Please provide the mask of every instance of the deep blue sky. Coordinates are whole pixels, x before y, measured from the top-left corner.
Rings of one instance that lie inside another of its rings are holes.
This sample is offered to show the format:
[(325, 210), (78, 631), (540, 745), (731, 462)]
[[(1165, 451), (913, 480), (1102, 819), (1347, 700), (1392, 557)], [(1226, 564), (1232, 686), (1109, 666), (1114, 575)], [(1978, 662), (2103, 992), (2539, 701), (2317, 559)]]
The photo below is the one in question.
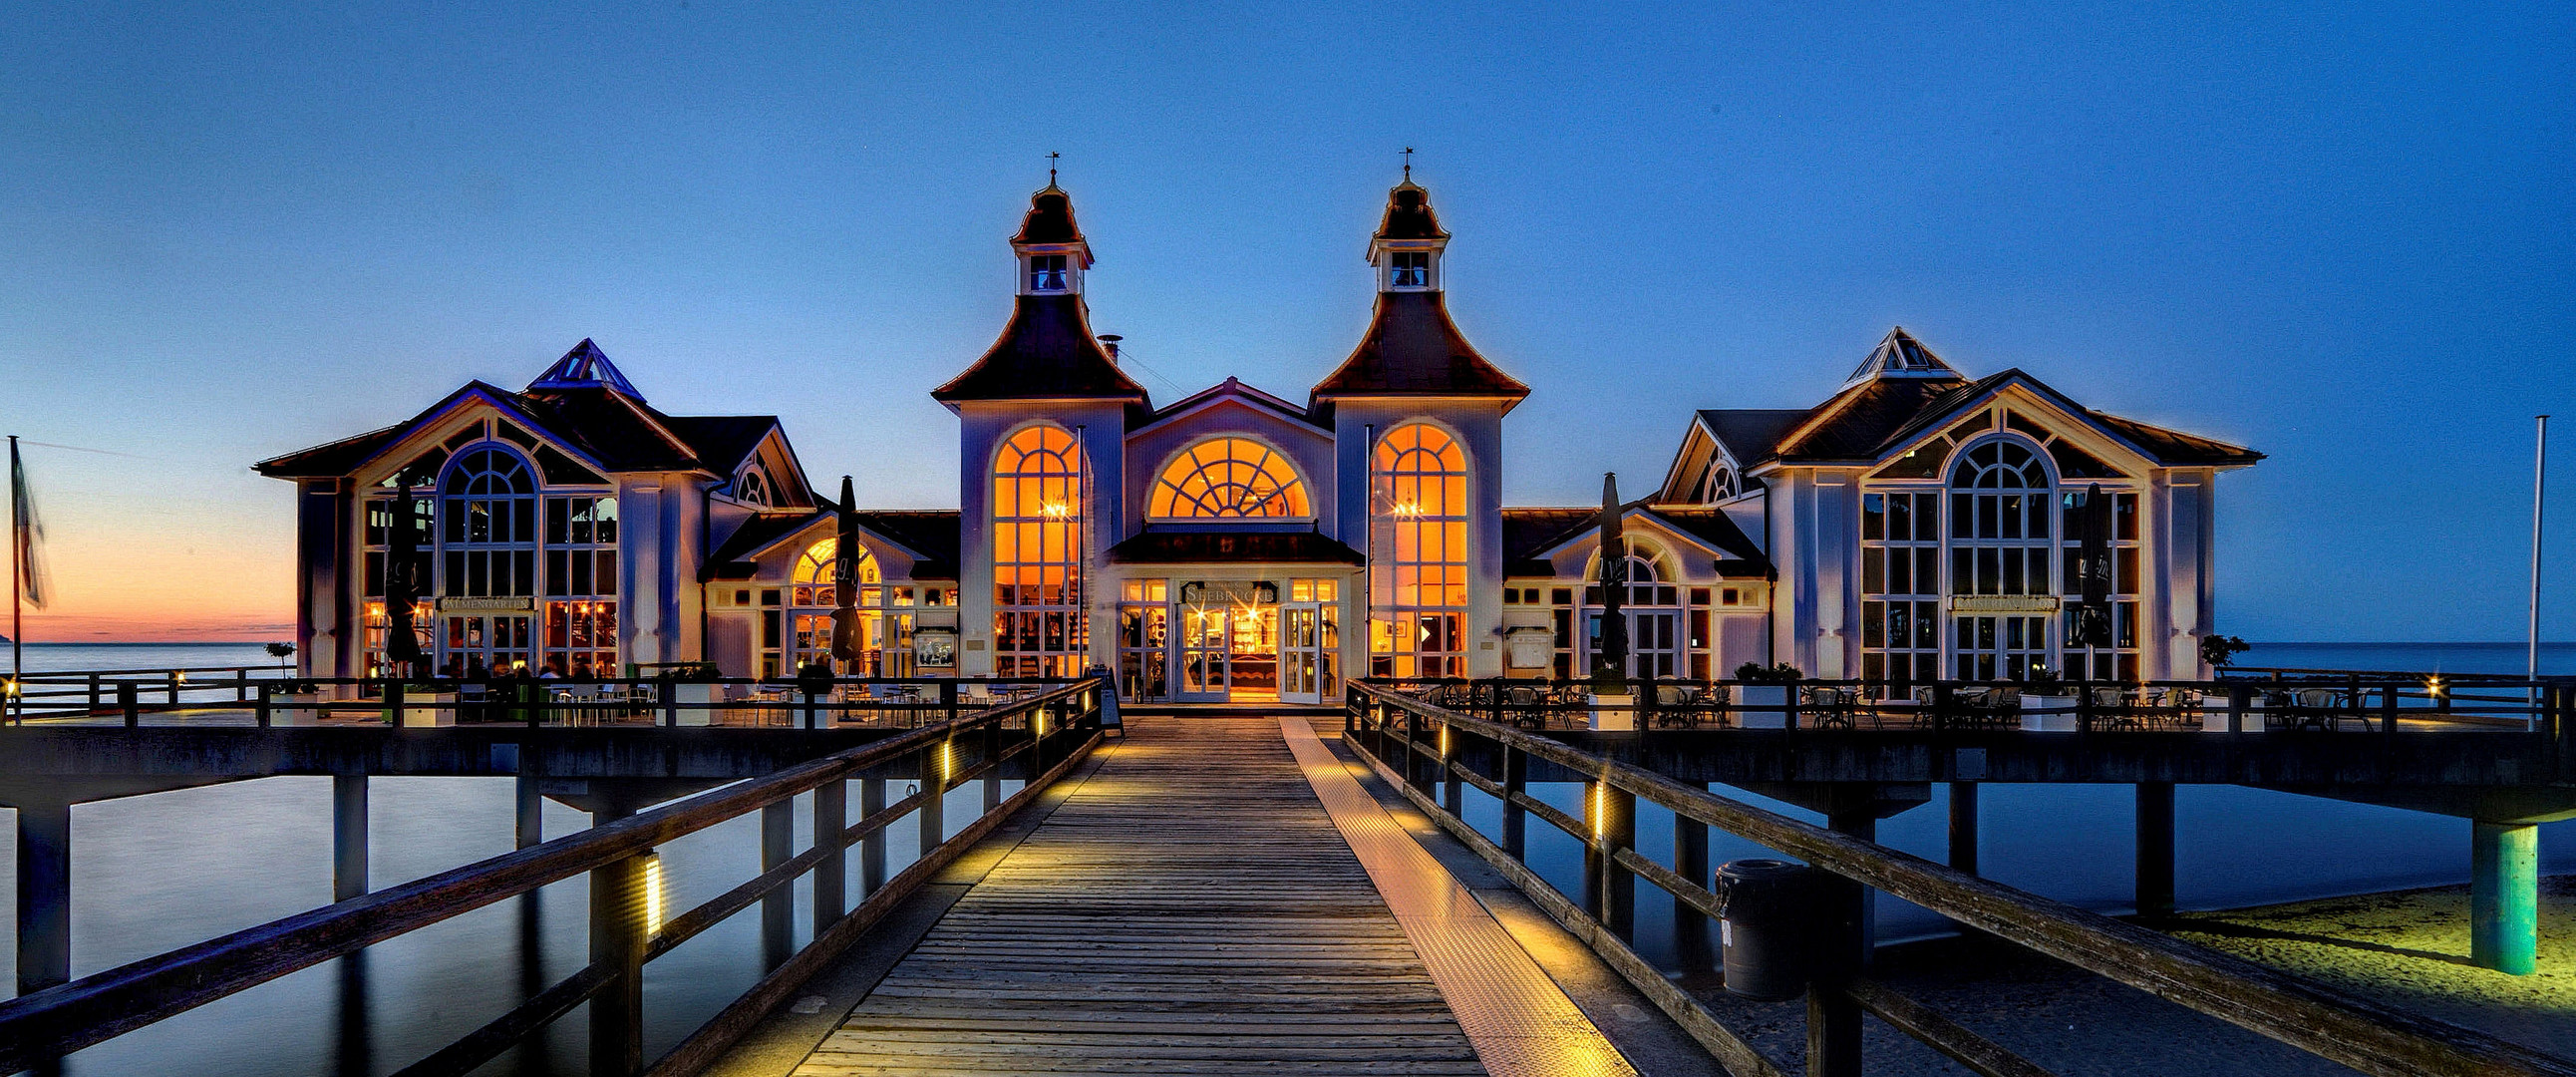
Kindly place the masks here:
[[(1516, 503), (1583, 503), (1609, 468), (1636, 490), (1659, 478), (1692, 407), (1808, 405), (1830, 391), (1890, 324), (1902, 323), (1971, 375), (2018, 365), (2090, 405), (2250, 444), (2273, 458), (2221, 481), (2221, 630), (2258, 638), (2509, 639), (2521, 636), (2533, 412), (2576, 412), (2570, 321), (2576, 22), (2565, 5), (2071, 10), (2063, 4), (1815, 12), (1777, 5), (1669, 10), (1243, 7), (803, 10), (678, 0), (649, 7), (343, 6), (240, 14), (230, 5), (10, 5), (0, 19), (0, 424), (36, 440), (121, 450), (148, 460), (30, 449), (49, 500), (66, 614), (167, 606), (174, 572), (194, 605), (273, 623), (288, 607), (288, 488), (246, 474), (249, 461), (400, 419), (473, 376), (515, 386), (589, 335), (664, 409), (780, 413), (817, 482), (854, 471), (869, 502), (953, 506), (954, 422), (925, 392), (981, 352), (1008, 313), (1007, 236), (1054, 150), (1100, 261), (1090, 283), (1097, 329), (1126, 335), (1159, 400), (1232, 375), (1296, 398), (1350, 349), (1369, 312), (1363, 245), (1407, 144), (1449, 230), (1451, 305), (1472, 340), (1536, 391), (1509, 423), (1507, 495)], [(2576, 582), (2576, 499), (2556, 497), (2556, 579)], [(2576, 598), (2554, 603), (2548, 636), (2576, 638)]]

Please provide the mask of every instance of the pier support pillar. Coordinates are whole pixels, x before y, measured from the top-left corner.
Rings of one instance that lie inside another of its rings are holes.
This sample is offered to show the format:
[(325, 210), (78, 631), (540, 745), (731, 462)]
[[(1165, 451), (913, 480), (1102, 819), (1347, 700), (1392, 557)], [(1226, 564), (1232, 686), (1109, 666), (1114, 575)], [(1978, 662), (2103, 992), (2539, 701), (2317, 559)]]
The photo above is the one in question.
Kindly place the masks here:
[(362, 774), (333, 774), (334, 901), (344, 901), (367, 894), (369, 882), (368, 810), (368, 775)]
[[(888, 859), (887, 827), (879, 826), (861, 838), (861, 899), (873, 894), (885, 885)], [(879, 777), (860, 780), (860, 815), (863, 821), (883, 811), (887, 805), (887, 781)]]
[[(793, 953), (793, 885), (775, 887), (761, 898), (764, 969), (773, 970), (784, 964)], [(793, 800), (782, 800), (762, 808), (760, 851), (762, 871), (766, 872), (777, 868), (792, 858)]]
[(2175, 785), (2167, 782), (2141, 782), (2136, 785), (2135, 853), (2136, 910), (2140, 917), (2153, 918), (2171, 915), (2176, 909), (2175, 878)]
[[(1710, 888), (1711, 878), (1709, 831), (1707, 823), (1677, 815), (1674, 820), (1674, 870), (1686, 880), (1703, 888)], [(1674, 907), (1675, 954), (1684, 973), (1708, 971), (1714, 967), (1715, 957), (1711, 946), (1706, 916), (1685, 903), (1676, 901)]]
[(2495, 823), (2479, 820), (2472, 823), (2471, 906), (2471, 957), (2475, 966), (2514, 975), (2528, 975), (2535, 971), (2537, 943), (2537, 827), (2526, 823)]
[(1978, 783), (1955, 781), (1949, 783), (1947, 859), (1949, 867), (1971, 875), (1979, 873), (1980, 833), (1980, 787)]
[(817, 787), (814, 794), (815, 844), (826, 851), (814, 869), (813, 932), (818, 939), (846, 912), (846, 857), (842, 836), (847, 827), (847, 781), (831, 781)]
[(67, 801), (24, 801), (17, 806), (16, 871), (16, 983), (19, 996), (69, 981), (70, 975), (70, 887), (71, 881), (70, 806)]

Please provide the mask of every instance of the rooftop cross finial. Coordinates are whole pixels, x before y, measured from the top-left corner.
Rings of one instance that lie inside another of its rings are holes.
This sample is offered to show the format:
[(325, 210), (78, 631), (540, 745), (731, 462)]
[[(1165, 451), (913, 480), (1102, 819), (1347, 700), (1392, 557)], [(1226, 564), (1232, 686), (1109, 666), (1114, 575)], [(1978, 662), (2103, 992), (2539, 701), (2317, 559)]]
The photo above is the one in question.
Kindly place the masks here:
[(1402, 151), (1404, 161), (1403, 166), (1403, 175), (1405, 182), (1410, 182), (1410, 158), (1415, 152), (1413, 147), (1407, 146)]
[(1056, 162), (1060, 157), (1060, 153), (1056, 152), (1051, 152), (1047, 155), (1050, 161), (1050, 186), (1055, 186), (1057, 178), (1057, 171)]

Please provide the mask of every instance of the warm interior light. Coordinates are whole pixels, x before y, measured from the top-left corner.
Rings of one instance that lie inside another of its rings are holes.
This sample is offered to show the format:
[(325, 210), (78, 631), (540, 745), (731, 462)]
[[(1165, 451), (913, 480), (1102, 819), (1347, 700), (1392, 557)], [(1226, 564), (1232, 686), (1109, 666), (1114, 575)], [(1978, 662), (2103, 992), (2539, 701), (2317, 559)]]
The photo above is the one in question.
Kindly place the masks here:
[(1070, 510), (1068, 505), (1060, 502), (1048, 502), (1041, 506), (1043, 515), (1054, 518), (1063, 518), (1069, 515)]

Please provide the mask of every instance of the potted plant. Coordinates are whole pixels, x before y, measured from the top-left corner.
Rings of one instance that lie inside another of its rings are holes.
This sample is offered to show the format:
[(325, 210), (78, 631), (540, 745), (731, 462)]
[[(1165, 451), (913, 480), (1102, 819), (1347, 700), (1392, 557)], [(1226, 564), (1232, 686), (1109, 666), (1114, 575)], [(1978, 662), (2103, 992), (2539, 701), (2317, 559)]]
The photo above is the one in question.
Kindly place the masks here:
[(2029, 731), (2071, 732), (2079, 730), (2077, 688), (2065, 682), (2058, 670), (2041, 663), (2033, 663), (2023, 680), (2020, 696), (2023, 729)]
[(1787, 727), (1788, 710), (1804, 674), (1792, 664), (1782, 663), (1766, 666), (1748, 662), (1737, 668), (1733, 679), (1738, 682), (1737, 701), (1742, 710), (1737, 713), (1738, 724), (1744, 728), (1780, 729)]
[(666, 696), (677, 708), (676, 724), (683, 726), (707, 726), (713, 724), (720, 674), (716, 666), (708, 662), (685, 662), (665, 666), (656, 675), (655, 680), (667, 683)]
[[(2251, 645), (2239, 637), (2212, 634), (2199, 640), (2199, 652), (2202, 662), (2211, 667), (2213, 676), (2222, 677), (2237, 655), (2250, 649)], [(2228, 696), (2223, 692), (2213, 692), (2203, 698), (2203, 730), (2210, 732), (2229, 732)], [(2246, 725), (2255, 730), (2263, 729), (2263, 720), (2260, 714), (2263, 696), (2255, 693), (2247, 702)]]

